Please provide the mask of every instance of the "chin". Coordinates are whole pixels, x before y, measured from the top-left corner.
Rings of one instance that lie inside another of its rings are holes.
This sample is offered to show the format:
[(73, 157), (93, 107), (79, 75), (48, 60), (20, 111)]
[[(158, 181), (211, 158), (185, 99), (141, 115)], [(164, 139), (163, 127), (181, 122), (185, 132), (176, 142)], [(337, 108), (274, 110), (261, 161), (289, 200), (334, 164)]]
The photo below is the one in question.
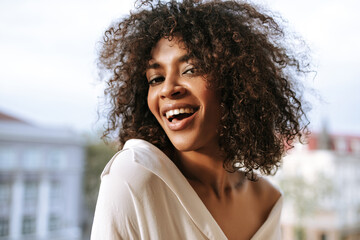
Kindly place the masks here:
[(182, 138), (180, 139), (176, 138), (174, 139), (170, 139), (170, 140), (172, 144), (175, 148), (177, 150), (181, 152), (186, 152), (196, 150), (195, 144), (191, 141), (186, 138)]
[(182, 152), (186, 152), (196, 150), (192, 147), (194, 146), (191, 146), (187, 143), (176, 143), (172, 142), (173, 145), (177, 151)]

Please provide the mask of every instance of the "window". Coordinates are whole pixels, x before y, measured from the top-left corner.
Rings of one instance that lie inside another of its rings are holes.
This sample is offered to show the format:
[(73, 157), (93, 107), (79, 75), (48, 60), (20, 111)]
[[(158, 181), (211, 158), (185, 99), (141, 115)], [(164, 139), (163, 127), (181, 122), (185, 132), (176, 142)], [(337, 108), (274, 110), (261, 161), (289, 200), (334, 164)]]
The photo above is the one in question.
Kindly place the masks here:
[(351, 148), (353, 152), (353, 153), (358, 154), (360, 154), (360, 139), (352, 139), (351, 142)]
[(51, 200), (56, 200), (60, 198), (61, 198), (61, 191), (62, 191), (60, 182), (55, 180), (51, 182), (51, 187), (50, 196)]
[(35, 170), (39, 169), (42, 165), (42, 154), (40, 150), (36, 149), (32, 149), (30, 150), (26, 150), (24, 153), (23, 157), (23, 161), (22, 166), (27, 170)]
[(31, 234), (35, 233), (36, 227), (36, 220), (34, 216), (25, 216), (23, 217), (22, 228), (22, 232), (24, 235)]
[(0, 237), (4, 237), (9, 235), (9, 219), (5, 218), (0, 218)]
[(2, 147), (1, 149), (0, 147), (0, 169), (6, 170), (10, 170), (15, 168), (16, 166), (16, 152), (11, 149), (7, 149)]
[(62, 216), (64, 210), (63, 205), (64, 204), (63, 199), (63, 194), (64, 194), (61, 182), (57, 179), (53, 179), (51, 182), (50, 195), (50, 210), (49, 208), (50, 213), (49, 217), (48, 230), (51, 231), (55, 231), (61, 229), (62, 225), (62, 220), (61, 216)]
[(0, 212), (1, 212), (7, 209), (8, 210), (10, 205), (11, 193), (11, 187), (10, 182), (0, 182)]
[(38, 198), (38, 182), (34, 180), (28, 180), (30, 181), (26, 181), (24, 185), (24, 209), (27, 213), (32, 213), (36, 211)]
[(38, 189), (38, 185), (37, 181), (27, 181), (29, 182), (25, 182), (25, 186), (24, 197), (25, 200), (30, 200), (37, 199)]
[(339, 137), (335, 139), (335, 148), (337, 152), (343, 153), (347, 152), (347, 143), (345, 138), (343, 137)]
[(60, 170), (65, 168), (66, 166), (66, 155), (64, 151), (62, 150), (54, 150), (50, 152), (48, 157), (47, 160), (47, 166), (49, 169), (56, 170)]
[(52, 182), (51, 180), (50, 197), (50, 211), (56, 212), (60, 212), (62, 211), (63, 199), (63, 194), (61, 182), (60, 182), (57, 180), (53, 180)]
[(60, 216), (53, 214), (51, 215), (50, 215), (49, 219), (49, 223), (48, 228), (49, 226), (49, 231), (53, 231), (57, 230), (61, 228), (61, 220)]

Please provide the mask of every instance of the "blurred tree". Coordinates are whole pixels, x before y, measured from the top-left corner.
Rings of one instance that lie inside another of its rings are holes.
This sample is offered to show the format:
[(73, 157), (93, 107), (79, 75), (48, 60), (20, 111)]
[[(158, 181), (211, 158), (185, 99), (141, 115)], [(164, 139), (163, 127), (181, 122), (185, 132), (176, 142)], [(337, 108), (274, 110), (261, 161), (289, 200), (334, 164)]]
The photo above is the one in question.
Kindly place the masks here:
[(110, 143), (106, 144), (102, 142), (90, 142), (86, 148), (86, 159), (84, 175), (84, 210), (83, 233), (84, 239), (89, 239), (91, 229), (92, 221), (97, 199), (100, 183), (100, 175), (108, 161), (109, 161), (116, 152), (115, 148)]
[(326, 198), (330, 198), (335, 192), (334, 186), (332, 180), (321, 172), (317, 172), (315, 179), (307, 179), (302, 175), (298, 175), (284, 176), (280, 179), (279, 184), (287, 200), (291, 202), (293, 206), (297, 219), (297, 225), (294, 230), (295, 232), (295, 236), (297, 240), (303, 240), (307, 239), (305, 229), (303, 225), (303, 221), (305, 217), (310, 216), (316, 213), (316, 211), (321, 210), (323, 200)]

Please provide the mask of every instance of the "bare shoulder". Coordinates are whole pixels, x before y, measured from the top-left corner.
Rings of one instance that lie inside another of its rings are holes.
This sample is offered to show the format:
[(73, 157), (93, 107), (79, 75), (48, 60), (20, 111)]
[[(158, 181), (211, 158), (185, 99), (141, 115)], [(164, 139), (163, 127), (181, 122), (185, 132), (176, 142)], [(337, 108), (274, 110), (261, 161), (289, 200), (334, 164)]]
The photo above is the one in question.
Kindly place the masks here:
[(274, 205), (279, 198), (280, 198), (281, 194), (279, 190), (272, 184), (271, 185), (270, 181), (263, 177), (259, 176), (257, 180), (258, 181), (252, 182), (252, 188), (256, 198), (260, 200), (264, 203), (269, 202), (270, 206), (272, 202)]
[(275, 199), (275, 202), (281, 195), (280, 191), (270, 182), (270, 181), (263, 177), (259, 176), (257, 181), (254, 182), (254, 190), (259, 196), (257, 197), (264, 197), (268, 199)]
[(254, 201), (256, 201), (260, 207), (261, 212), (264, 218), (266, 218), (269, 214), (281, 196), (281, 192), (272, 184), (266, 178), (259, 176), (257, 181), (251, 183), (253, 192)]

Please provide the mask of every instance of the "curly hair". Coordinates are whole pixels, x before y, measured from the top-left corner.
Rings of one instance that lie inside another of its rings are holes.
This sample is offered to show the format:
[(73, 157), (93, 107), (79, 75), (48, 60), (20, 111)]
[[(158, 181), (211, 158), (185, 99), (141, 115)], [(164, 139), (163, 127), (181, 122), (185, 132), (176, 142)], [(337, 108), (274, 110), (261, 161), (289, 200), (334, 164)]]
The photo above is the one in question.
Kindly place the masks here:
[(221, 108), (223, 109), (219, 134), (219, 145), (226, 155), (223, 166), (227, 171), (243, 170), (249, 179), (253, 178), (255, 170), (265, 174), (274, 174), (278, 168), (285, 150), (292, 145), (294, 140), (302, 136), (307, 128), (307, 120), (302, 101), (298, 78), (301, 73), (305, 73), (307, 66), (284, 43), (285, 32), (274, 17), (254, 5), (240, 1), (218, 1), (184, 0), (180, 2), (173, 0), (168, 2), (147, 0), (141, 2), (134, 12), (112, 24), (105, 33), (99, 55), (99, 66), (101, 70), (109, 72), (105, 94), (111, 105), (103, 138), (115, 133), (121, 147), (128, 139), (135, 138), (145, 139), (165, 151), (173, 148), (172, 144), (159, 124), (148, 108), (147, 101), (148, 85), (146, 80), (145, 71), (151, 56), (151, 51), (160, 39), (181, 36), (181, 40), (186, 48), (198, 71), (212, 77), (209, 84), (221, 92)]

